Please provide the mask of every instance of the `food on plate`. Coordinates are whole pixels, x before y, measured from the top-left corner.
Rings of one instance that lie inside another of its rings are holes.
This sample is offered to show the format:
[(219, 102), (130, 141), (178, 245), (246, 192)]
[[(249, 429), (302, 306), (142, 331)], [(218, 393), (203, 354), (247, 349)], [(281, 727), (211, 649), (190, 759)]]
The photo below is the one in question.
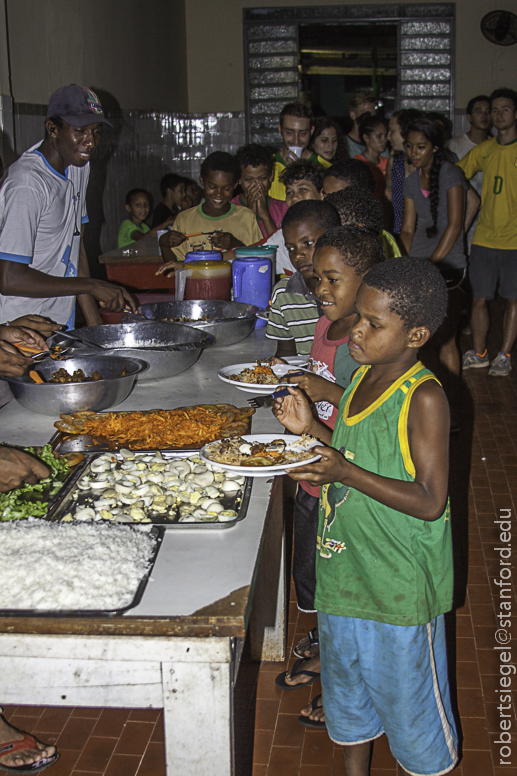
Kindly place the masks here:
[(38, 481), (35, 485), (25, 484), (6, 493), (0, 493), (0, 520), (4, 521), (25, 519), (30, 516), (39, 517), (46, 514), (49, 500), (56, 495), (63, 485), (71, 469), (83, 460), (85, 456), (80, 453), (74, 453), (61, 457), (52, 451), (51, 445), (47, 444), (42, 448), (24, 448), (25, 452), (34, 455), (51, 470), (49, 477)]
[(210, 460), (219, 463), (237, 466), (256, 467), (265, 467), (283, 465), (301, 462), (315, 456), (311, 448), (316, 443), (317, 439), (305, 434), (301, 439), (291, 446), (288, 441), (280, 438), (267, 443), (247, 441), (239, 437), (230, 438), (215, 442), (207, 446), (206, 453)]
[(167, 449), (200, 448), (206, 443), (225, 436), (239, 435), (245, 433), (251, 416), (255, 411), (250, 408), (237, 408), (229, 404), (216, 404), (214, 405), (197, 405), (190, 407), (180, 407), (173, 410), (160, 410), (100, 413), (88, 412), (79, 412), (72, 415), (61, 415), (60, 420), (54, 424), (57, 429), (66, 434), (85, 434), (95, 437), (104, 437), (119, 447), (127, 447), (133, 450), (146, 449)]
[(149, 570), (156, 545), (156, 538), (150, 534), (148, 527), (109, 526), (102, 524), (65, 524), (36, 520), (0, 525), (0, 610), (91, 610), (112, 611), (128, 606), (133, 600), (141, 580)]
[(118, 454), (106, 453), (94, 459), (77, 483), (77, 489), (71, 494), (71, 503), (66, 504), (67, 513), (60, 517), (62, 522), (79, 521), (112, 521), (116, 523), (150, 523), (154, 518), (161, 521), (187, 523), (228, 522), (238, 517), (234, 507), (241, 503), (245, 480), (243, 476), (222, 471), (216, 466), (212, 467), (196, 455), (183, 458), (164, 458), (159, 451), (149, 454), (139, 454), (123, 448)]
[(258, 360), (253, 367), (246, 368), (237, 374), (231, 375), (227, 375), (227, 379), (238, 382), (251, 384), (272, 385), (278, 385), (281, 381), (281, 377), (277, 376), (269, 365), (262, 365)]
[(102, 376), (96, 371), (93, 372), (91, 376), (87, 376), (82, 369), (77, 369), (71, 374), (67, 372), (63, 367), (56, 371), (57, 372), (52, 373), (48, 381), (50, 383), (81, 383), (102, 380)]

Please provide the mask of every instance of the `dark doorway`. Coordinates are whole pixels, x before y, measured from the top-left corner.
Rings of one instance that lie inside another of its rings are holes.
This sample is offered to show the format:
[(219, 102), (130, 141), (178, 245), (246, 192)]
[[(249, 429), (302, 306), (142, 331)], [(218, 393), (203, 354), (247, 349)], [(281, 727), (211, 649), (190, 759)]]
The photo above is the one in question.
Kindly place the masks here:
[(377, 91), (387, 117), (397, 108), (416, 108), (427, 111), (439, 111), (454, 116), (454, 67), (455, 3), (391, 3), (383, 4), (250, 8), (243, 9), (246, 112), (247, 135), (250, 141), (271, 145), (278, 144), (278, 117), (283, 105), (299, 98), (310, 103), (316, 112), (338, 117), (346, 115), (350, 95), (359, 90)]
[(300, 98), (312, 107), (315, 115), (325, 115), (340, 118), (348, 116), (348, 99), (358, 91), (372, 91), (388, 116), (393, 112), (397, 98), (397, 25), (392, 24), (374, 23), (370, 24), (326, 25), (299, 25), (299, 38), (301, 89)]

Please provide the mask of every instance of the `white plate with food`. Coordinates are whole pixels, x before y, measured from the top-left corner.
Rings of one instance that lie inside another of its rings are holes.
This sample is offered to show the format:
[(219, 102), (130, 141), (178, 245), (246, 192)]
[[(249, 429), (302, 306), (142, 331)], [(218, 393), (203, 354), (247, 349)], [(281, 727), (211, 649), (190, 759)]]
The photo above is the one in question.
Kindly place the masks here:
[(267, 477), (285, 474), (289, 470), (301, 465), (316, 462), (322, 456), (313, 454), (312, 448), (321, 444), (316, 438), (306, 435), (302, 436), (290, 435), (281, 436), (273, 434), (253, 434), (240, 437), (228, 438), (207, 444), (201, 450), (200, 457), (209, 463), (214, 464), (224, 469), (251, 477)]
[[(271, 367), (266, 364), (262, 364), (255, 362), (249, 362), (247, 363), (237, 364), (221, 368), (218, 372), (219, 379), (245, 392), (262, 395), (266, 395), (275, 392), (279, 386), (287, 384), (287, 380), (280, 380), (291, 371), (307, 371), (296, 367), (292, 364), (278, 364)], [(293, 386), (297, 383), (291, 383)]]
[(282, 359), (288, 363), (291, 367), (291, 368), (295, 367), (299, 367), (308, 368), (309, 356), (298, 355), (296, 356), (283, 356)]

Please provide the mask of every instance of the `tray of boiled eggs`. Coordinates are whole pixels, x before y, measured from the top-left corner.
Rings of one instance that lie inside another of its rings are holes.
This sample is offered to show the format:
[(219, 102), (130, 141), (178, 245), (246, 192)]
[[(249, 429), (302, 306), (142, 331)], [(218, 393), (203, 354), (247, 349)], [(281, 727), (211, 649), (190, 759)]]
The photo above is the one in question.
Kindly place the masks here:
[(223, 469), (201, 459), (199, 455), (159, 451), (141, 453), (122, 449), (117, 452), (107, 452), (89, 457), (89, 462), (69, 482), (49, 511), (46, 519), (64, 522), (104, 522), (160, 525), (171, 528), (221, 529), (230, 527), (246, 517), (253, 479)]

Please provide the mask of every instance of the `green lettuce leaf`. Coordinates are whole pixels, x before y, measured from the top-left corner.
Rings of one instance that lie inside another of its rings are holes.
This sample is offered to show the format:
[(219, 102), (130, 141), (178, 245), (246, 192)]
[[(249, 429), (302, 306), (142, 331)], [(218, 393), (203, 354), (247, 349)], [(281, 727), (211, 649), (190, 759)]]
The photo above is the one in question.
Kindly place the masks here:
[(43, 462), (50, 471), (50, 476), (33, 485), (27, 484), (6, 493), (0, 493), (0, 521), (23, 519), (31, 516), (40, 517), (46, 515), (48, 502), (61, 488), (70, 470), (68, 465), (64, 460), (55, 458), (50, 444), (46, 444), (41, 450), (36, 453), (34, 448), (25, 448), (26, 452), (33, 455)]

